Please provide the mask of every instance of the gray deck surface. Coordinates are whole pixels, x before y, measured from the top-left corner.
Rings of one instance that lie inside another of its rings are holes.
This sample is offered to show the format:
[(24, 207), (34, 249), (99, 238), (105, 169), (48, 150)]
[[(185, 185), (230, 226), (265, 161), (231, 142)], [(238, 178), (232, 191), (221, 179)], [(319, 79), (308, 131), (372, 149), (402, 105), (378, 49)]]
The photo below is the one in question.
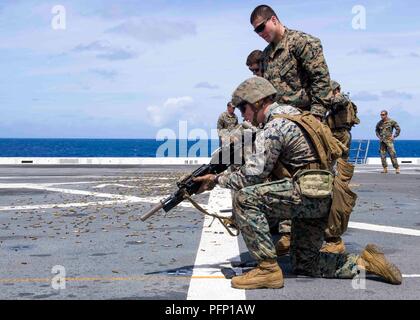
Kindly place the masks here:
[[(0, 174), (0, 299), (186, 299), (192, 271), (202, 232), (203, 216), (194, 209), (180, 206), (165, 216), (162, 212), (145, 223), (139, 221), (139, 214), (151, 207), (148, 198), (167, 196), (175, 190), (175, 182), (181, 176), (191, 171), (192, 167), (151, 166), (127, 167), (35, 167), (1, 166)], [(279, 261), (285, 275), (285, 288), (278, 290), (256, 290), (246, 291), (246, 299), (420, 299), (420, 236), (349, 228), (344, 237), (348, 252), (359, 253), (367, 243), (375, 243), (382, 247), (389, 258), (399, 266), (405, 277), (402, 286), (389, 285), (368, 277), (364, 289), (354, 289), (351, 280), (296, 278), (290, 271), (289, 256), (282, 257)], [(420, 230), (420, 166), (402, 166), (402, 175), (395, 175), (392, 169), (388, 175), (379, 174), (379, 166), (358, 166), (352, 184), (359, 197), (356, 209), (350, 221), (385, 226)], [(65, 268), (67, 281), (65, 290), (55, 290), (51, 285), (54, 275), (51, 268), (58, 265)], [(239, 241), (242, 261), (249, 261), (249, 255), (240, 236)], [(207, 204), (209, 193), (196, 197), (200, 203)], [(130, 195), (143, 200), (124, 201)], [(128, 196), (116, 199), (115, 195)]]

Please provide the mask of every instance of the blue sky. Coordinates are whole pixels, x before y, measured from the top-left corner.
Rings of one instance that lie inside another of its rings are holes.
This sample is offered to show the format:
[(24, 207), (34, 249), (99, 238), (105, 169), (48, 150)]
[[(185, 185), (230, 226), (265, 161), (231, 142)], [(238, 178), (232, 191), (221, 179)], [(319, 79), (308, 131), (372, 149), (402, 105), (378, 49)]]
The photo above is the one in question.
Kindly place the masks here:
[[(1, 108), (0, 137), (75, 138), (154, 138), (161, 128), (177, 129), (179, 120), (188, 122), (188, 130), (200, 128), (208, 131), (215, 127), (218, 115), (224, 110), (232, 92), (240, 82), (251, 75), (245, 65), (246, 56), (254, 49), (263, 49), (267, 44), (253, 32), (248, 20), (253, 7), (262, 3), (255, 1), (138, 1), (81, 0), (62, 1), (0, 0), (0, 104)], [(273, 7), (286, 26), (309, 33), (321, 39), (332, 78), (340, 82), (345, 92), (349, 92), (357, 105), (362, 123), (353, 129), (353, 138), (373, 138), (375, 125), (383, 108), (389, 110), (390, 116), (399, 122), (402, 128), (401, 139), (420, 139), (417, 128), (420, 121), (420, 24), (419, 20), (420, 8), (418, 1), (298, 1), (284, 0), (265, 2)], [(58, 3), (66, 8), (66, 30), (55, 30), (50, 26), (54, 15), (50, 10)], [(362, 5), (366, 10), (366, 30), (356, 30), (352, 28), (354, 5)]]

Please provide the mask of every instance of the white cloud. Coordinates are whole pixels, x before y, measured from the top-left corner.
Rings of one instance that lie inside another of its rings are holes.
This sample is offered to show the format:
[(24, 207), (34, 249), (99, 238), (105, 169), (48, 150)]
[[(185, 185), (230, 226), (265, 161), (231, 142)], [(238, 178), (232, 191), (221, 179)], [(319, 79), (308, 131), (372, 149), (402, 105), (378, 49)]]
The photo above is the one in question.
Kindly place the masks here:
[(397, 99), (410, 100), (414, 97), (410, 94), (405, 92), (401, 92), (394, 90), (388, 90), (382, 92), (382, 97), (384, 98), (393, 99)]
[(104, 79), (110, 80), (114, 80), (115, 78), (118, 74), (115, 70), (99, 69), (91, 69), (90, 71), (95, 74), (103, 78)]
[(115, 27), (111, 28), (106, 31), (108, 33), (115, 33), (128, 35), (139, 41), (147, 43), (164, 43), (169, 41), (181, 39), (182, 37), (196, 34), (196, 26), (194, 23), (186, 21), (172, 21), (153, 18), (133, 18), (128, 21), (122, 23)]
[(152, 124), (157, 127), (163, 126), (175, 118), (177, 119), (181, 119), (183, 114), (187, 111), (187, 107), (192, 105), (194, 100), (188, 96), (183, 96), (185, 97), (170, 98), (166, 100), (163, 106), (148, 106), (147, 109), (148, 117)]
[(379, 100), (380, 97), (377, 95), (366, 91), (362, 91), (355, 94), (355, 95), (351, 97), (352, 100), (357, 101), (375, 101)]
[(201, 83), (197, 83), (194, 88), (199, 88), (208, 89), (212, 90), (220, 88), (219, 87), (219, 86), (211, 84), (208, 82), (199, 82)]
[(126, 60), (135, 58), (138, 56), (137, 53), (133, 52), (129, 49), (125, 49), (112, 46), (109, 41), (95, 41), (87, 45), (79, 45), (72, 50), (75, 52), (94, 52), (98, 55), (95, 56), (100, 59), (104, 59), (112, 61), (117, 60)]
[(388, 50), (380, 48), (375, 48), (371, 47), (369, 48), (365, 48), (357, 50), (354, 50), (348, 53), (348, 55), (371, 55), (383, 57), (388, 58), (394, 58), (395, 56)]

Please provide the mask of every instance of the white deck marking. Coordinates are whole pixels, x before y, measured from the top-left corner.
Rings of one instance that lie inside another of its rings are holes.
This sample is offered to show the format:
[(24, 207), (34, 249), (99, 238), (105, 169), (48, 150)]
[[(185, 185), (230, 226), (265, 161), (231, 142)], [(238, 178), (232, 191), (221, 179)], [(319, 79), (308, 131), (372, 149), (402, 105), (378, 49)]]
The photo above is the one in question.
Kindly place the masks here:
[[(10, 184), (0, 183), (0, 189), (17, 189), (21, 188), (28, 189), (43, 190), (53, 192), (63, 193), (87, 196), (98, 197), (114, 199), (110, 201), (95, 201), (71, 203), (47, 204), (13, 206), (0, 206), (0, 211), (21, 210), (23, 211), (28, 210), (51, 209), (60, 208), (81, 207), (114, 205), (118, 204), (135, 203), (139, 203), (144, 202), (154, 204), (165, 198), (166, 197), (141, 197), (104, 193), (93, 192), (84, 190), (55, 188), (49, 187), (47, 186), (51, 184), (30, 184), (16, 183)], [(177, 206), (188, 208), (194, 207), (188, 202), (182, 202)], [(208, 205), (201, 204), (205, 209)]]
[[(65, 175), (61, 176), (57, 175), (47, 175), (41, 176), (43, 175), (39, 176), (4, 176), (0, 177), (0, 180), (5, 180), (12, 179), (10, 180), (29, 179), (46, 179), (65, 178), (69, 179), (86, 178), (95, 178), (114, 179), (118, 179), (122, 178), (126, 179), (128, 178), (127, 174), (126, 176), (116, 176), (108, 175), (104, 176), (96, 175)], [(169, 180), (172, 178), (164, 177), (147, 177), (135, 176), (137, 177), (132, 180)]]
[(403, 228), (388, 226), (371, 224), (365, 223), (353, 222), (349, 222), (349, 223), (348, 227), (357, 229), (373, 231), (383, 232), (395, 234), (398, 234), (414, 236), (420, 236), (420, 230), (415, 229)]
[(115, 183), (109, 183), (105, 184), (101, 184), (96, 186), (93, 186), (93, 188), (97, 188), (99, 189), (104, 188), (108, 186), (113, 186), (125, 188), (141, 188), (138, 186), (132, 186), (126, 185)]
[[(144, 202), (146, 203), (155, 204), (164, 198), (150, 197), (145, 198), (139, 198), (136, 200), (128, 199), (104, 201), (89, 202), (71, 203), (49, 204), (32, 205), (14, 206), (4, 206), (0, 207), (0, 211), (24, 211), (35, 210), (50, 209), (67, 208), (78, 207), (101, 206), (106, 206), (123, 204), (132, 203), (140, 203)], [(189, 208), (194, 207), (189, 203), (183, 202), (178, 205), (178, 207)], [(202, 207), (206, 208), (206, 205), (200, 204)], [(163, 212), (159, 214), (165, 214)]]
[[(109, 200), (111, 201), (83, 202), (85, 203), (72, 203), (50, 204), (31, 205), (15, 206), (4, 206), (0, 207), (0, 211), (23, 211), (38, 210), (50, 209), (69, 208), (78, 207), (101, 206), (106, 206), (122, 204), (141, 202), (142, 201), (124, 200), (113, 200), (115, 201)], [(153, 202), (147, 199), (148, 201), (143, 202)]]
[(405, 278), (420, 278), (420, 274), (402, 274), (402, 277)]
[[(187, 298), (187, 300), (246, 300), (245, 291), (231, 288), (230, 280), (224, 278), (221, 272), (222, 266), (231, 267), (230, 263), (234, 261), (240, 261), (239, 252), (239, 247), (237, 238), (231, 237), (217, 220), (210, 226), (213, 218), (206, 216), (204, 223), (201, 240), (198, 250), (193, 272), (193, 277), (197, 277), (191, 279)], [(208, 211), (219, 213), (220, 208), (231, 208), (231, 201), (230, 190), (217, 187), (211, 192), (208, 207)], [(231, 215), (228, 212), (227, 216)]]

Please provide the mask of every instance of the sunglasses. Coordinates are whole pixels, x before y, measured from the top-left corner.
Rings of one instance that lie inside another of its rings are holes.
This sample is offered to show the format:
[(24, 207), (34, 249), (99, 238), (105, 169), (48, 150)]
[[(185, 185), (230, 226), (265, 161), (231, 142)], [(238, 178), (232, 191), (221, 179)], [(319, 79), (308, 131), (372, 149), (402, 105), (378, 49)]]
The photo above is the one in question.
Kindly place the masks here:
[(380, 114), (380, 116), (386, 116), (386, 114)]
[(265, 30), (266, 24), (271, 18), (267, 19), (264, 22), (260, 24), (256, 27), (255, 26), (254, 32), (259, 33), (263, 32)]

